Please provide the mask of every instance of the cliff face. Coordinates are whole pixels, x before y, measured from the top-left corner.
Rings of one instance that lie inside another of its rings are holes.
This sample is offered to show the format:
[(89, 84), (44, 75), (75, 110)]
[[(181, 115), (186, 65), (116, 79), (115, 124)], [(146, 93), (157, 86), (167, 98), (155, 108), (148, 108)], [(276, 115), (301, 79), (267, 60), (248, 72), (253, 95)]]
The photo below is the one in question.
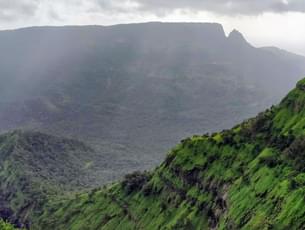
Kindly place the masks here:
[(225, 229), (303, 229), (305, 225), (304, 219), (305, 211), (305, 157), (304, 153), (305, 143), (305, 93), (304, 88), (305, 80), (298, 83), (296, 88), (288, 94), (280, 104), (236, 126), (232, 129), (210, 135), (196, 136), (184, 140), (169, 153), (165, 161), (151, 173), (134, 173), (126, 176), (123, 181), (103, 189), (95, 189), (88, 193), (80, 194), (73, 198), (50, 205), (35, 225), (47, 229), (76, 229)]

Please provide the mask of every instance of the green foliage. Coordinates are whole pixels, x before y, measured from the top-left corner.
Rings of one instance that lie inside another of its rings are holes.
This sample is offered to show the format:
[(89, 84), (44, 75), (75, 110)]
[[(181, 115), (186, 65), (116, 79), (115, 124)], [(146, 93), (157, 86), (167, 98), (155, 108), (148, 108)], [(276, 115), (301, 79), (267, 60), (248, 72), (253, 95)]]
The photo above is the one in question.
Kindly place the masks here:
[(259, 162), (263, 164), (265, 164), (269, 167), (274, 167), (278, 164), (280, 159), (279, 158), (278, 154), (272, 149), (265, 149), (258, 157)]
[[(105, 156), (99, 163), (101, 170), (97, 171), (103, 183), (119, 178), (132, 171), (150, 169), (163, 161), (165, 151), (182, 137), (192, 132), (197, 133), (229, 127), (235, 122), (247, 118), (260, 111), (272, 102), (278, 101), (285, 91), (292, 87), (287, 83), (299, 78), (305, 69), (305, 58), (277, 50), (263, 49), (250, 46), (244, 41), (235, 41), (226, 37), (220, 25), (191, 23), (183, 24), (150, 23), (139, 25), (122, 25), (105, 28), (96, 26), (55, 28), (31, 28), (15, 31), (1, 31), (0, 42), (1, 47), (0, 58), (0, 132), (20, 128), (39, 130), (55, 135), (81, 138), (99, 147), (99, 152)], [(35, 57), (31, 59), (31, 66), (28, 61), (30, 51), (35, 51)], [(234, 52), (241, 45), (246, 47)], [(278, 87), (274, 87), (275, 80)]]
[[(305, 131), (299, 128), (302, 121), (294, 118), (303, 116), (294, 107), (290, 108), (287, 103), (294, 92), (293, 90), (281, 104), (252, 119), (248, 120), (232, 129), (211, 135), (195, 136), (184, 140), (170, 152), (165, 161), (151, 173), (141, 173), (137, 172), (127, 175), (122, 182), (110, 185), (106, 187), (79, 194), (69, 195), (46, 200), (40, 213), (36, 213), (31, 220), (33, 229), (53, 230), (55, 225), (57, 230), (106, 229), (209, 229), (277, 229), (281, 230), (290, 229), (304, 229), (305, 203), (305, 184), (304, 167)], [(294, 110), (291, 115), (285, 112)], [(301, 89), (295, 89), (299, 95)], [(287, 123), (281, 122), (285, 118)]]
[(18, 230), (10, 224), (0, 219), (0, 230)]
[(293, 162), (293, 166), (298, 170), (300, 171), (304, 171), (305, 169), (305, 139), (303, 136), (302, 138), (298, 138), (294, 140), (290, 146), (284, 151), (284, 154)]
[(94, 167), (85, 167), (89, 160), (98, 159), (97, 153), (92, 149), (81, 142), (57, 137), (35, 132), (14, 131), (14, 132), (0, 136), (0, 201), (1, 205), (0, 210), (0, 216), (5, 217), (20, 226), (29, 226), (34, 213), (41, 211), (43, 204), (54, 197), (77, 190), (97, 186), (98, 182), (96, 178)]
[(149, 177), (148, 173), (135, 172), (131, 174), (127, 174), (122, 182), (122, 186), (128, 195), (131, 193), (141, 190), (145, 184), (146, 183), (147, 183), (150, 177)]

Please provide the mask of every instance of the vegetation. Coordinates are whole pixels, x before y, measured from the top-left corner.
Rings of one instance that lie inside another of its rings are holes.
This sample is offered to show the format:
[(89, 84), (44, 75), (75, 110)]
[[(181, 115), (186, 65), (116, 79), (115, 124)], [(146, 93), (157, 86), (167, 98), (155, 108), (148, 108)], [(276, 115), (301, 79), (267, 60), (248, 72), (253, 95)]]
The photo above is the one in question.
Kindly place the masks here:
[(279, 101), (305, 71), (305, 58), (274, 48), (254, 48), (236, 30), (227, 37), (221, 25), (213, 23), (146, 23), (144, 24), (120, 25), (107, 27), (93, 26), (40, 27), (0, 32), (0, 132), (6, 132), (16, 129), (38, 130), (49, 134), (81, 139), (95, 147), (105, 157), (99, 163), (103, 171), (100, 179), (103, 183), (112, 181), (136, 170), (149, 170), (162, 162), (166, 152), (182, 138), (194, 134), (224, 129), (255, 115), (272, 104)]
[(36, 132), (31, 132), (16, 131), (0, 136), (0, 217), (11, 222), (20, 227), (29, 227), (34, 213), (41, 211), (43, 205), (46, 201), (58, 196), (72, 192), (81, 189), (83, 190), (95, 187), (99, 185), (99, 177), (96, 169), (100, 160), (99, 156), (93, 149), (78, 141), (69, 139), (60, 138)]
[(10, 224), (0, 219), (0, 230), (18, 230)]
[(171, 151), (164, 162), (149, 175), (137, 173), (128, 176), (120, 183), (79, 195), (64, 201), (49, 203), (46, 207), (43, 215), (38, 218), (36, 225), (50, 230), (54, 224), (60, 229), (111, 229), (264, 229), (305, 229), (305, 205), (304, 146), (305, 122), (303, 118), (305, 113), (305, 92), (300, 81), (295, 89), (280, 104), (237, 126), (232, 129), (211, 135), (197, 136), (183, 140), (178, 146)]
[(137, 172), (127, 175), (122, 181), (103, 188), (97, 188), (90, 191), (76, 194), (70, 194), (45, 201), (40, 212), (32, 214), (31, 223), (31, 229), (57, 230), (104, 229), (234, 229), (278, 229), (305, 229), (305, 170), (304, 166), (305, 128), (305, 92), (302, 86), (305, 80), (298, 83), (297, 87), (278, 105), (236, 126), (232, 129), (210, 135), (194, 136), (181, 141), (167, 156), (164, 162), (150, 173), (141, 173)]

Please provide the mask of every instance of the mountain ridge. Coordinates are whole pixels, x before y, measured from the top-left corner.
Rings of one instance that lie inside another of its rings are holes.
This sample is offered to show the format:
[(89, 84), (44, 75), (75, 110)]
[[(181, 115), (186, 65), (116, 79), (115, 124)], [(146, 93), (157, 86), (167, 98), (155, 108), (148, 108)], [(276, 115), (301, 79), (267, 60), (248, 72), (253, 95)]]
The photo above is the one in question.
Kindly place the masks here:
[[(236, 229), (299, 229), (305, 228), (305, 159), (304, 151), (305, 147), (305, 79), (298, 81), (295, 88), (284, 97), (280, 103), (237, 125), (231, 129), (216, 133), (192, 136), (183, 140), (169, 152), (162, 164), (150, 172), (136, 172), (126, 175), (121, 181), (105, 186), (77, 192), (79, 186), (74, 187), (72, 178), (81, 181), (82, 186), (87, 183), (87, 176), (82, 180), (84, 172), (78, 171), (87, 161), (94, 150), (78, 141), (56, 137), (37, 132), (16, 131), (0, 136), (0, 197), (1, 217), (18, 226), (33, 229), (55, 230), (108, 229)], [(52, 165), (49, 160), (44, 168), (42, 160), (37, 159), (54, 156), (57, 160)], [(71, 171), (67, 173), (63, 181), (58, 176), (70, 167)], [(74, 154), (79, 159), (85, 157), (85, 160), (71, 161)], [(69, 186), (63, 192), (57, 189)], [(60, 174), (53, 173), (59, 170)], [(69, 167), (62, 165), (68, 163)]]
[[(305, 145), (305, 136), (304, 121), (295, 117), (304, 115), (305, 108), (305, 78), (285, 97), (279, 105), (267, 110), (256, 117), (236, 126), (232, 129), (210, 135), (196, 136), (184, 140), (169, 154), (164, 162), (151, 173), (136, 173), (126, 176), (122, 182), (101, 190), (95, 190), (87, 194), (82, 194), (73, 200), (68, 201), (66, 205), (61, 204), (44, 215), (47, 219), (42, 218), (43, 227), (48, 228), (48, 224), (53, 223), (61, 230), (68, 226), (72, 229), (80, 229), (89, 223), (92, 228), (103, 229), (214, 229), (285, 229), (289, 227), (293, 229), (302, 229), (305, 225), (304, 219), (305, 211), (304, 207), (305, 181), (303, 152)], [(69, 212), (72, 210), (80, 213), (75, 215)]]
[[(53, 26), (41, 26), (23, 27), (14, 29), (0, 30), (0, 34), (2, 32), (15, 32), (32, 30), (49, 29), (77, 29), (81, 28), (92, 29), (104, 29), (123, 26), (133, 25), (137, 26), (150, 25), (187, 25), (206, 26), (217, 27), (216, 31), (219, 31), (219, 35), (223, 35), (224, 37), (229, 38), (233, 35), (245, 42), (249, 44), (247, 40), (241, 32), (235, 28), (230, 31), (228, 35), (226, 35), (222, 24), (221, 23), (205, 22), (169, 22), (151, 21), (153, 22), (136, 23), (132, 23), (108, 25), (75, 25)], [(276, 47), (270, 46), (265, 46), (261, 47), (257, 47), (257, 48), (266, 49), (276, 49), (295, 55), (299, 56), (304, 58), (304, 55), (300, 54), (296, 54), (290, 51)]]
[(305, 71), (305, 58), (298, 58), (294, 55), (284, 55), (280, 52), (272, 52), (239, 43), (233, 45), (224, 33), (220, 24), (192, 24), (150, 23), (134, 25), (124, 25), (108, 27), (38, 28), (7, 32), (0, 32), (0, 121), (0, 132), (5, 132), (19, 128), (78, 139), (87, 143), (95, 148), (105, 163), (100, 162), (104, 169), (102, 181), (106, 182), (120, 178), (126, 173), (151, 169), (159, 164), (164, 158), (166, 151), (185, 136), (226, 129), (279, 101)]

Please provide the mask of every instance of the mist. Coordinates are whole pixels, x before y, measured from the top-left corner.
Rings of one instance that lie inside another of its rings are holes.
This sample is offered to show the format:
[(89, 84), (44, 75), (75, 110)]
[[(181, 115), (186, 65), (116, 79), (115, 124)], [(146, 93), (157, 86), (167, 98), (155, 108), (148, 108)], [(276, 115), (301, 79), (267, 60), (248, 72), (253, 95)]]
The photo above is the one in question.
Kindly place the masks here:
[[(176, 2), (170, 1), (166, 3), (159, 4), (151, 1), (118, 1), (114, 0), (108, 1), (104, 1), (92, 0), (88, 1), (80, 0), (58, 1), (58, 0), (50, 2), (45, 0), (23, 0), (21, 1), (2, 1), (0, 11), (0, 30), (13, 29), (24, 27), (54, 25), (52, 26), (75, 25), (110, 25), (153, 21), (174, 22), (214, 22), (221, 23), (224, 27), (227, 33), (235, 29), (241, 31), (248, 40), (253, 44), (257, 46), (276, 46), (286, 50), (300, 54), (305, 55), (303, 42), (305, 39), (305, 28), (304, 23), (305, 19), (304, 6), (300, 1), (246, 1), (220, 1), (182, 1)], [(284, 36), (287, 34), (291, 36)]]

